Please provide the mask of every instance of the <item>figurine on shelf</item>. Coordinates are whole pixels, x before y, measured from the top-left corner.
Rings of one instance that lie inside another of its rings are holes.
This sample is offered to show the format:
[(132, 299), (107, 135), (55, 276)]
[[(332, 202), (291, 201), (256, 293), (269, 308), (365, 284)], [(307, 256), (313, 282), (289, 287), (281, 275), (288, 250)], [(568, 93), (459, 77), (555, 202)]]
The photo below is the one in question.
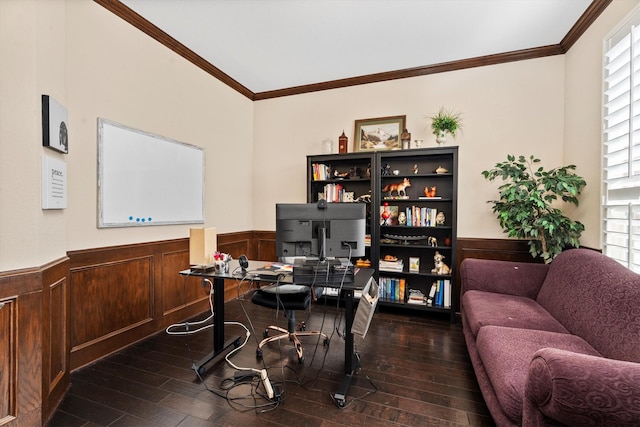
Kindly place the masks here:
[(381, 173), (381, 175), (385, 176), (386, 175), (390, 175), (391, 173), (391, 167), (388, 163), (382, 168)]
[(436, 247), (438, 245), (436, 237), (430, 236), (428, 238), (428, 245), (432, 247)]
[(426, 197), (436, 197), (436, 186), (428, 187), (428, 186), (424, 188), (424, 193)]
[(413, 169), (413, 174), (417, 174), (419, 173), (419, 169), (417, 164), (414, 164)]
[(434, 170), (434, 173), (439, 174), (444, 174), (448, 173), (448, 171), (447, 169), (442, 167), (443, 166), (440, 166)]
[(410, 180), (408, 178), (404, 178), (402, 182), (393, 184), (388, 184), (382, 189), (383, 193), (388, 193), (389, 197), (395, 191), (398, 196), (406, 197), (406, 188), (411, 186)]
[(445, 214), (441, 211), (437, 213), (436, 218), (436, 225), (437, 225), (441, 226), (445, 224)]
[(384, 203), (382, 213), (381, 211), (380, 217), (381, 215), (381, 220), (380, 224), (383, 225), (390, 225), (391, 223), (391, 218), (392, 214), (391, 214), (389, 205), (388, 203)]
[(371, 196), (370, 191), (369, 189), (369, 193), (358, 196), (355, 200), (355, 202), (364, 203), (371, 203)]
[(441, 255), (437, 250), (434, 255), (434, 268), (430, 271), (433, 273), (439, 275), (446, 275), (450, 274), (451, 271), (449, 267), (443, 262), (444, 257), (445, 256)]

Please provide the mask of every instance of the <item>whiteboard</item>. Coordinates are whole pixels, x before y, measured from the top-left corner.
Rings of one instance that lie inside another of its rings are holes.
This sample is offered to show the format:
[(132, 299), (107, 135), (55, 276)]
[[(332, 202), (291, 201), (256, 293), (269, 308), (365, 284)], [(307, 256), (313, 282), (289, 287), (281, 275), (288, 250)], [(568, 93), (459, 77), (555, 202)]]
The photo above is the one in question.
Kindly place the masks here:
[(205, 164), (204, 149), (157, 135), (130, 128), (102, 118), (98, 118), (98, 228), (179, 224), (204, 223), (204, 198)]

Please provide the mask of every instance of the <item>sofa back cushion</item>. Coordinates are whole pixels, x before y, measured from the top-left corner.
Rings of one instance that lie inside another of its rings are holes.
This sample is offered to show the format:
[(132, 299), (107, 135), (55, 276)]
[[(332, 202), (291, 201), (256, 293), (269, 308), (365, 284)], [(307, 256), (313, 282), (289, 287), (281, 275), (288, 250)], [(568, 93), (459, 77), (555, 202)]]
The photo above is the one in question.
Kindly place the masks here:
[(551, 264), (548, 273), (536, 300), (571, 333), (580, 336), (605, 357), (635, 362), (640, 362), (640, 276), (608, 257), (596, 251), (585, 249), (571, 249), (557, 256)]

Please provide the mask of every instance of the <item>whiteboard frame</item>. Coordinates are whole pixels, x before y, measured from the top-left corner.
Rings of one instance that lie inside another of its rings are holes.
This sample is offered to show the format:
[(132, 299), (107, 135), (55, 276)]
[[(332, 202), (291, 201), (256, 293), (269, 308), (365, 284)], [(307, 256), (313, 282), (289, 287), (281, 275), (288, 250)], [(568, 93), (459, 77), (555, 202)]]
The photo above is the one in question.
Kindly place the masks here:
[[(97, 181), (98, 191), (98, 204), (97, 227), (102, 228), (131, 227), (144, 227), (162, 225), (191, 224), (203, 224), (205, 220), (205, 152), (204, 148), (171, 139), (149, 132), (142, 131), (110, 120), (98, 117), (98, 177)], [(110, 142), (105, 140), (105, 126), (110, 126), (128, 132), (146, 139), (156, 139), (168, 143), (175, 144), (185, 148), (198, 150), (202, 159), (202, 190), (200, 200), (197, 202), (200, 208), (198, 213), (192, 218), (178, 218), (174, 220), (144, 221), (139, 222), (134, 220), (111, 221), (105, 220), (105, 215), (107, 211), (104, 206), (109, 203), (104, 189), (108, 178), (105, 175), (105, 166), (105, 145)]]

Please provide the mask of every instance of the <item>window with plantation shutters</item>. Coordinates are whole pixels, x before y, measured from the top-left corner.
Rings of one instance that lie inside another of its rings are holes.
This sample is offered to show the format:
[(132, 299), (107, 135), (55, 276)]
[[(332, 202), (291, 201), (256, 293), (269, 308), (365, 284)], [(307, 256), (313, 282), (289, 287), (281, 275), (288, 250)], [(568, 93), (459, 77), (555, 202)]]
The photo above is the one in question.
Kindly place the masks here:
[(607, 255), (640, 274), (640, 28), (639, 11), (637, 9), (605, 42), (604, 52), (603, 141), (603, 251)]

